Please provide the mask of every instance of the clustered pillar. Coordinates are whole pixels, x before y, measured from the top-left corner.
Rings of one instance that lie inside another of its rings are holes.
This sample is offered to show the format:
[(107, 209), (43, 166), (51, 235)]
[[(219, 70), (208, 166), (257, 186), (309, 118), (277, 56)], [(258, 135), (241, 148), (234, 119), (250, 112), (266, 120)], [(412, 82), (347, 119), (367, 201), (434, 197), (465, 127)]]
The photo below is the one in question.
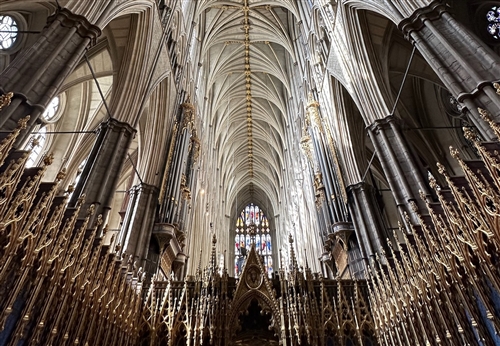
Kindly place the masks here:
[(27, 130), (17, 140), (17, 146), (24, 142), (37, 120), (51, 100), (57, 95), (63, 82), (73, 71), (82, 58), (90, 44), (102, 33), (99, 28), (89, 23), (85, 17), (73, 14), (68, 10), (63, 8), (56, 11), (54, 15), (49, 17), (47, 25), (38, 38), (34, 45), (22, 52), (0, 75), (0, 94), (13, 93), (11, 106), (1, 113), (0, 126), (4, 131), (11, 131), (15, 129), (19, 120), (27, 115), (31, 115)]
[(148, 267), (146, 262), (148, 254), (147, 251), (152, 234), (153, 227), (158, 204), (158, 187), (145, 183), (141, 183), (132, 187), (129, 192), (129, 200), (122, 226), (122, 231), (117, 242), (123, 250), (126, 255), (131, 256), (137, 261), (139, 265), (144, 268)]
[(453, 96), (465, 105), (470, 113), (471, 119), (486, 140), (491, 140), (495, 138), (493, 132), (481, 118), (477, 108), (479, 107), (485, 109), (492, 114), (496, 122), (500, 122), (500, 101), (492, 84), (500, 79), (500, 57), (496, 54), (483, 42), (469, 31), (464, 25), (459, 22), (448, 12), (445, 4), (439, 1), (435, 1), (430, 5), (419, 10), (399, 24), (400, 29), (415, 46), (433, 69)]
[(127, 158), (127, 153), (136, 131), (128, 124), (117, 120), (113, 118), (110, 118), (101, 124), (97, 138), (93, 148), (88, 158), (72, 197), (69, 203), (70, 206), (75, 205), (78, 198), (85, 193), (85, 204), (81, 211), (85, 211), (91, 204), (95, 205), (96, 211), (88, 225), (93, 225), (94, 220), (100, 214), (105, 221), (108, 215), (121, 172), (123, 165)]
[(419, 165), (411, 148), (407, 140), (403, 135), (400, 124), (401, 120), (398, 120), (392, 116), (379, 120), (368, 126), (368, 132), (377, 153), (378, 158), (382, 167), (400, 213), (403, 218), (405, 213), (410, 214), (410, 202), (415, 201), (417, 205), (426, 206), (419, 195), (430, 196), (428, 185), (424, 179), (424, 173), (421, 165)]

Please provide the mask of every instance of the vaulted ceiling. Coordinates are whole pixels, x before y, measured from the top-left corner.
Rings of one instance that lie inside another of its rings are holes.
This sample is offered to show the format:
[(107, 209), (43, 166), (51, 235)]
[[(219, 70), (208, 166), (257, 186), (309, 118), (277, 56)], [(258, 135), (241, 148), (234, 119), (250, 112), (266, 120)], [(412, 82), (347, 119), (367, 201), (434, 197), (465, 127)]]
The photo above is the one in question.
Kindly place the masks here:
[(202, 1), (199, 8), (201, 31), (198, 35), (203, 38), (201, 51), (205, 99), (204, 120), (209, 123), (210, 135), (206, 137), (214, 152), (213, 171), (218, 170), (225, 196), (231, 205), (237, 200), (238, 205), (251, 201), (263, 204), (265, 199), (273, 204), (278, 201), (285, 159), (284, 154), (287, 150), (288, 110), (291, 92), (292, 74), (289, 68), (295, 61), (293, 43), (289, 33), (290, 24), (296, 22), (295, 1), (262, 1), (248, 0), (210, 1)]

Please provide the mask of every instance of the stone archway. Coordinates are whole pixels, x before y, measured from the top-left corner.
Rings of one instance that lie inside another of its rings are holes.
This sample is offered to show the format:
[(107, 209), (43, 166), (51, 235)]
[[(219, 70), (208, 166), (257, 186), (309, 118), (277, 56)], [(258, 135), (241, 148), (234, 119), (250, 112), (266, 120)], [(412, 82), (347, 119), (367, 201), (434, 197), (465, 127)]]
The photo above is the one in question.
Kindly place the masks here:
[(279, 345), (280, 329), (279, 306), (262, 262), (257, 254), (255, 247), (252, 243), (252, 245), (235, 292), (231, 308), (227, 340), (231, 340), (230, 345), (248, 346), (259, 345)]
[(240, 346), (248, 346), (279, 345), (279, 338), (275, 335), (275, 331), (271, 329), (272, 323), (272, 318), (271, 314), (265, 312), (265, 307), (261, 306), (256, 298), (254, 298), (249, 301), (248, 306), (245, 310), (240, 312), (238, 326), (240, 329), (234, 333), (231, 345)]

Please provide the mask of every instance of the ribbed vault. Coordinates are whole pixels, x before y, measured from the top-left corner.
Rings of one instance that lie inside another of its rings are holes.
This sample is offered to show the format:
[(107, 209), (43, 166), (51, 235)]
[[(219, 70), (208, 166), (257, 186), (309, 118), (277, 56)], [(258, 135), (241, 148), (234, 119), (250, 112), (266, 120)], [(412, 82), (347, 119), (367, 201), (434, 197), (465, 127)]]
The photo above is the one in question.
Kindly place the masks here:
[(296, 10), (293, 1), (269, 1), (233, 0), (229, 1), (204, 1), (199, 4), (200, 27), (204, 30), (201, 51), (204, 84), (201, 86), (205, 99), (202, 117), (210, 133), (204, 136), (212, 157), (212, 162), (207, 164), (208, 172), (213, 171), (220, 179), (223, 190), (220, 196), (232, 210), (238, 210), (246, 203), (251, 201), (265, 205), (278, 205), (280, 189), (284, 185), (281, 172), (285, 166), (284, 154), (287, 148), (288, 104), (291, 93), (291, 75), (286, 66), (296, 61), (289, 33), (290, 23), (295, 21)]

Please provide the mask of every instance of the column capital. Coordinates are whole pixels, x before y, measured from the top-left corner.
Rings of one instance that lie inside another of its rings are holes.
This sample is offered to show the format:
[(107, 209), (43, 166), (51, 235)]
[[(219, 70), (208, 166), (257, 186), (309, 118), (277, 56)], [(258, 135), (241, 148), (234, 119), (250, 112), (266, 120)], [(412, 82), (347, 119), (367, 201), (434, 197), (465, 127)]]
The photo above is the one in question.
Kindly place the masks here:
[(348, 193), (350, 192), (363, 191), (368, 190), (372, 188), (372, 186), (366, 182), (362, 181), (354, 184), (352, 184), (346, 187), (346, 189)]
[(129, 124), (125, 122), (120, 121), (114, 118), (109, 118), (101, 123), (100, 128), (100, 130), (105, 129), (109, 129), (115, 132), (126, 132), (130, 135), (134, 135), (137, 131)]
[(140, 194), (154, 194), (159, 192), (159, 188), (157, 186), (149, 184), (143, 182), (143, 183), (138, 184), (131, 187), (131, 193)]
[(59, 21), (62, 27), (71, 28), (76, 28), (76, 32), (79, 36), (83, 38), (87, 38), (91, 40), (91, 45), (95, 44), (95, 39), (101, 35), (101, 29), (98, 27), (90, 23), (84, 16), (72, 13), (71, 11), (65, 8), (58, 9), (53, 15), (47, 18), (47, 27), (55, 21)]
[(366, 127), (367, 130), (371, 132), (377, 132), (379, 131), (383, 128), (387, 126), (387, 122), (385, 117), (384, 119), (378, 119)]
[(380, 129), (388, 128), (392, 122), (393, 123), (400, 124), (402, 120), (392, 115), (390, 115), (382, 119), (378, 119), (376, 120), (371, 124), (366, 127), (367, 130), (372, 132), (376, 132), (382, 130)]
[(417, 10), (410, 16), (404, 19), (398, 24), (398, 28), (402, 31), (406, 38), (409, 38), (412, 31), (418, 31), (425, 26), (424, 22), (427, 20), (433, 20), (437, 19), (441, 17), (443, 13), (448, 11), (446, 5), (441, 2), (437, 0), (428, 5)]

